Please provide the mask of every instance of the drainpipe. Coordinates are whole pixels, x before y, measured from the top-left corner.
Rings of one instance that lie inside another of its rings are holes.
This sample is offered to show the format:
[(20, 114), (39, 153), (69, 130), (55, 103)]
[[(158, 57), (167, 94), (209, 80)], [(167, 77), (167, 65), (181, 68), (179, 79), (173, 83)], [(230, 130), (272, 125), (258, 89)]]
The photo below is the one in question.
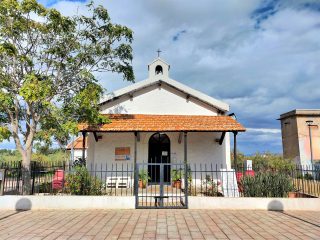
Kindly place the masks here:
[(312, 120), (307, 120), (306, 122), (308, 126), (309, 130), (309, 134), (310, 150), (310, 155), (311, 165), (313, 165), (313, 155), (312, 140), (312, 131), (311, 127), (313, 122)]

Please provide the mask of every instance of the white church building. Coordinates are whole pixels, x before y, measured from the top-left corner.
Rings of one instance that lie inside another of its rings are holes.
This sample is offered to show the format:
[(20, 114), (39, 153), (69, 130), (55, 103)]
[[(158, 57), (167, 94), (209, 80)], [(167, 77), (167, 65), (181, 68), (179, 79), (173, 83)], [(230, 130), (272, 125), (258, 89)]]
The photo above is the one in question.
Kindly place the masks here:
[[(210, 163), (222, 165), (227, 169), (231, 169), (230, 150), (230, 132), (234, 138), (234, 148), (236, 152), (236, 134), (246, 130), (233, 116), (228, 115), (229, 108), (228, 104), (204, 94), (170, 78), (170, 65), (158, 57), (148, 66), (149, 78), (138, 82), (109, 94), (102, 99), (100, 105), (101, 113), (109, 117), (110, 123), (97, 126), (90, 126), (86, 124), (79, 124), (79, 130), (83, 136), (83, 143), (88, 137), (87, 164), (96, 165), (118, 163), (179, 163), (198, 164)], [(170, 173), (164, 177), (170, 182)], [(154, 177), (151, 181), (157, 181)]]

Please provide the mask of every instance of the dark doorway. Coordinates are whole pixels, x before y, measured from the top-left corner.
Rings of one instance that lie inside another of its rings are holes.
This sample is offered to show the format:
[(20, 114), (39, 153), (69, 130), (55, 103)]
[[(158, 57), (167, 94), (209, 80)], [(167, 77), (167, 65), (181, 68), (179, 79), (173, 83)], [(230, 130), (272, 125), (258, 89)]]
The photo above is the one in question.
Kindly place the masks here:
[(162, 133), (156, 133), (151, 136), (149, 140), (149, 150), (148, 163), (152, 163), (148, 167), (148, 172), (150, 179), (149, 183), (158, 184), (160, 181), (160, 174), (164, 174), (163, 175), (163, 179), (165, 184), (170, 184), (170, 171), (171, 169), (169, 164), (168, 165), (164, 165), (162, 173), (160, 171), (160, 163), (166, 163), (170, 163), (170, 140), (168, 136), (166, 134)]

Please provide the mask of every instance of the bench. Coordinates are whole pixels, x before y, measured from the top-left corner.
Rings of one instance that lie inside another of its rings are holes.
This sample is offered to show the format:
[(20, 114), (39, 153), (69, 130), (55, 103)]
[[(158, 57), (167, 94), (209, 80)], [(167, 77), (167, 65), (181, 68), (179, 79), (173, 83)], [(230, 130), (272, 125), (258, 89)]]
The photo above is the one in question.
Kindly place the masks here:
[(132, 181), (130, 177), (107, 177), (106, 186), (108, 188), (131, 188), (133, 186)]
[(163, 201), (164, 198), (169, 198), (169, 196), (154, 196), (155, 201), (155, 205), (156, 207), (160, 206), (160, 202)]

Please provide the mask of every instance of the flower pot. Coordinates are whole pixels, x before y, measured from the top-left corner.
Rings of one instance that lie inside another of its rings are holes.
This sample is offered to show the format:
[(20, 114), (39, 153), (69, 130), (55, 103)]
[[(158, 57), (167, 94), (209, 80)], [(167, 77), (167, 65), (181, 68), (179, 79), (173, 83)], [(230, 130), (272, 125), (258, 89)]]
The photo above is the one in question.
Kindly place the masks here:
[(180, 189), (181, 189), (181, 180), (177, 180), (176, 182), (175, 180), (173, 184), (175, 188)]
[(146, 188), (146, 183), (145, 183), (141, 180), (139, 180), (139, 188)]
[(288, 194), (288, 198), (298, 198), (300, 194), (297, 192), (289, 192)]

